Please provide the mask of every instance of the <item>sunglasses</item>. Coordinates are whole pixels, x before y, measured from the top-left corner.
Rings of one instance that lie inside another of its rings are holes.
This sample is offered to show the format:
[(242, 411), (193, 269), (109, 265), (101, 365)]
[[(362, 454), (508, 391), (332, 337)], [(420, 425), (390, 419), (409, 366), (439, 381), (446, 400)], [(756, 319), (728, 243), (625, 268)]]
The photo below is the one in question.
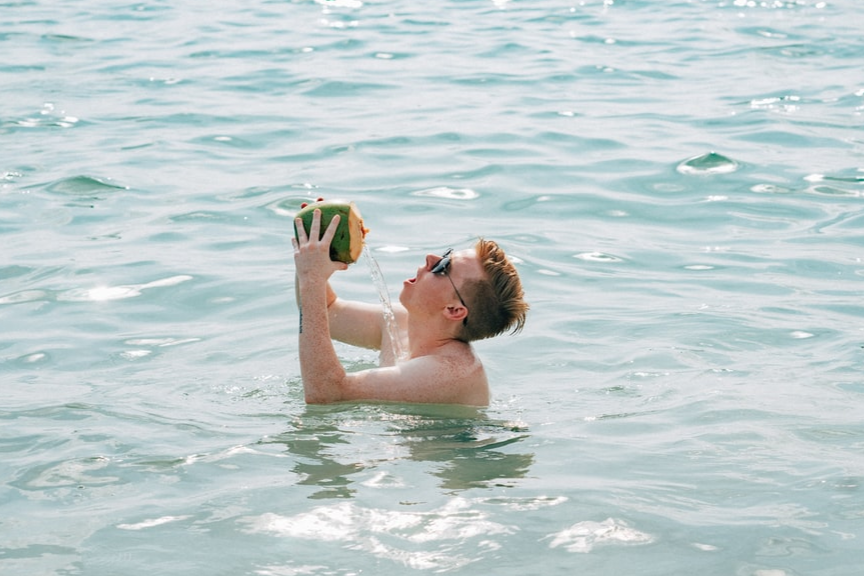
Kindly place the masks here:
[[(448, 272), (451, 266), (451, 263), (453, 250), (451, 247), (443, 254), (441, 258), (430, 270), (433, 274), (446, 276), (450, 282), (461, 304), (467, 309), (468, 308), (455, 285), (449, 275)], [(467, 314), (463, 321), (463, 325), (467, 325)]]

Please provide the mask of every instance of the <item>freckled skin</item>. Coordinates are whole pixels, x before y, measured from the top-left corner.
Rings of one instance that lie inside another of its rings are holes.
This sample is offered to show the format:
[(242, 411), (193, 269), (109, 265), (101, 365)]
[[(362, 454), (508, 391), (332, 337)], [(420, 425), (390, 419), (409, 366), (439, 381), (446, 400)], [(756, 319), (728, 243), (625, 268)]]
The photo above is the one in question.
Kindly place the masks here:
[[(454, 252), (448, 278), (430, 273), (440, 256), (427, 255), (415, 278), (404, 281), (399, 305), (394, 305), (394, 313), (401, 332), (408, 336), (402, 347), (408, 351), (408, 358), (396, 362), (393, 357), (380, 306), (339, 300), (329, 283), (329, 278), (335, 271), (347, 269), (346, 264), (329, 260), (329, 244), (339, 220), (336, 216), (321, 236), (320, 212), (314, 216), (308, 236), (300, 220), (296, 221), (295, 258), (298, 304), (302, 320), (299, 338), (300, 363), (306, 401), (312, 403), (369, 400), (418, 403), (434, 403), (484, 406), (489, 404), (489, 390), (485, 372), (471, 345), (456, 339), (465, 317), (469, 312), (458, 299), (450, 280), (458, 287), (468, 279), (481, 278), (484, 272), (474, 250)], [(343, 369), (334, 348), (332, 339), (367, 348), (382, 350), (381, 365), (376, 368), (348, 373)]]

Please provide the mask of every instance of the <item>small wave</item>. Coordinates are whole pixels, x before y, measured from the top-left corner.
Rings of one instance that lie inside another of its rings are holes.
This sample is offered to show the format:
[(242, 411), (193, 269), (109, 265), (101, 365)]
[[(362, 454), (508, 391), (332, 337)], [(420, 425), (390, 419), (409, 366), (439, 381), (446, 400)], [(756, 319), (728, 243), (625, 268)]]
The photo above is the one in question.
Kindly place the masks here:
[(782, 186), (774, 184), (762, 183), (764, 184), (758, 184), (751, 187), (750, 190), (755, 193), (764, 194), (785, 194), (792, 193), (793, 189), (789, 187)]
[(0, 305), (11, 304), (15, 304), (45, 300), (49, 300), (51, 296), (50, 293), (42, 290), (24, 290), (0, 297)]
[(154, 288), (173, 286), (192, 279), (192, 276), (184, 275), (179, 275), (143, 284), (110, 286), (102, 286), (86, 289), (71, 289), (57, 296), (57, 300), (74, 302), (91, 301), (98, 302), (130, 298), (140, 296), (143, 290)]
[(710, 152), (705, 154), (693, 157), (684, 161), (677, 166), (677, 172), (689, 175), (710, 175), (731, 173), (737, 171), (739, 166), (737, 162), (721, 154), (714, 152)]
[(154, 527), (173, 522), (182, 521), (191, 517), (187, 515), (181, 516), (166, 516), (144, 520), (140, 522), (132, 524), (118, 524), (117, 528), (124, 530), (131, 530), (136, 531)]
[[(456, 569), (478, 560), (474, 555), (501, 548), (492, 538), (496, 535), (514, 534), (517, 528), (491, 521), (486, 513), (471, 509), (469, 500), (455, 498), (439, 509), (427, 512), (413, 512), (368, 508), (349, 502), (328, 506), (322, 506), (291, 516), (267, 513), (257, 517), (244, 519), (250, 533), (266, 533), (279, 537), (331, 542), (342, 542), (351, 548), (363, 550), (379, 558), (389, 560), (413, 569), (444, 571)], [(422, 550), (416, 549), (418, 544), (438, 544), (437, 548)]]
[(363, 6), (363, 2), (359, 0), (314, 0), (319, 4), (323, 6), (329, 7), (348, 8), (359, 8)]
[(119, 191), (128, 189), (128, 187), (110, 182), (110, 181), (94, 177), (84, 175), (80, 175), (55, 181), (45, 186), (45, 190), (56, 194), (74, 196), (90, 196), (101, 193)]
[(653, 541), (653, 536), (632, 528), (622, 521), (609, 518), (601, 522), (589, 521), (580, 522), (551, 536), (553, 541), (549, 544), (550, 549), (562, 546), (568, 551), (578, 553), (587, 553), (592, 551), (595, 546), (610, 544), (645, 544)]
[(595, 251), (593, 252), (587, 252), (574, 255), (574, 258), (586, 261), (593, 262), (614, 263), (623, 262), (623, 259), (613, 255)]
[(431, 197), (460, 200), (473, 200), (479, 198), (479, 194), (475, 191), (469, 188), (452, 188), (445, 186), (441, 186), (413, 192), (412, 195), (417, 196)]

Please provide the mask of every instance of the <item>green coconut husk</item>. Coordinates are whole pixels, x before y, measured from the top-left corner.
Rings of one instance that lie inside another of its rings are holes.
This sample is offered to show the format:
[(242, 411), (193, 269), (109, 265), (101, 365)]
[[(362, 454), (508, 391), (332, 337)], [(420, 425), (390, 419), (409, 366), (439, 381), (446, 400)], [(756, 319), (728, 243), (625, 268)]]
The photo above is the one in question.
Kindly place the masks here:
[(314, 211), (318, 208), (321, 212), (321, 220), (320, 235), (323, 235), (334, 215), (340, 215), (340, 220), (335, 234), (330, 246), (330, 258), (334, 261), (339, 261), (350, 264), (358, 260), (362, 252), (365, 236), (368, 230), (364, 227), (362, 217), (359, 210), (353, 202), (333, 200), (315, 202), (304, 207), (297, 214), (297, 218), (302, 218), (305, 230), (308, 236), (310, 230)]

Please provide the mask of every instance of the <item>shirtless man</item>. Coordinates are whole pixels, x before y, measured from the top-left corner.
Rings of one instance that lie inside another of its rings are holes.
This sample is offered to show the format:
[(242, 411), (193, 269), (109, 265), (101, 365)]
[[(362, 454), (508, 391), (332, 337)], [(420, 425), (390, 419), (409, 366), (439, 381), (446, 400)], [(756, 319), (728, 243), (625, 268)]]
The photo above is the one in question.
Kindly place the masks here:
[[(380, 306), (340, 300), (328, 282), (334, 271), (347, 269), (346, 264), (329, 260), (329, 245), (335, 233), (339, 216), (335, 216), (321, 237), (320, 211), (316, 210), (307, 236), (301, 219), (295, 221), (298, 237), (294, 242), (298, 306), (300, 311), (299, 355), (306, 402), (315, 404), (359, 400), (487, 406), (490, 396), (485, 370), (469, 342), (498, 335), (512, 328), (513, 334), (522, 329), (528, 308), (517, 272), (496, 243), (480, 239), (474, 249), (446, 252), (441, 256), (429, 254), (415, 277), (404, 281), (399, 305), (394, 305), (394, 313), (408, 358), (396, 359)], [(347, 373), (338, 359), (331, 338), (349, 344), (382, 351), (380, 367)]]

